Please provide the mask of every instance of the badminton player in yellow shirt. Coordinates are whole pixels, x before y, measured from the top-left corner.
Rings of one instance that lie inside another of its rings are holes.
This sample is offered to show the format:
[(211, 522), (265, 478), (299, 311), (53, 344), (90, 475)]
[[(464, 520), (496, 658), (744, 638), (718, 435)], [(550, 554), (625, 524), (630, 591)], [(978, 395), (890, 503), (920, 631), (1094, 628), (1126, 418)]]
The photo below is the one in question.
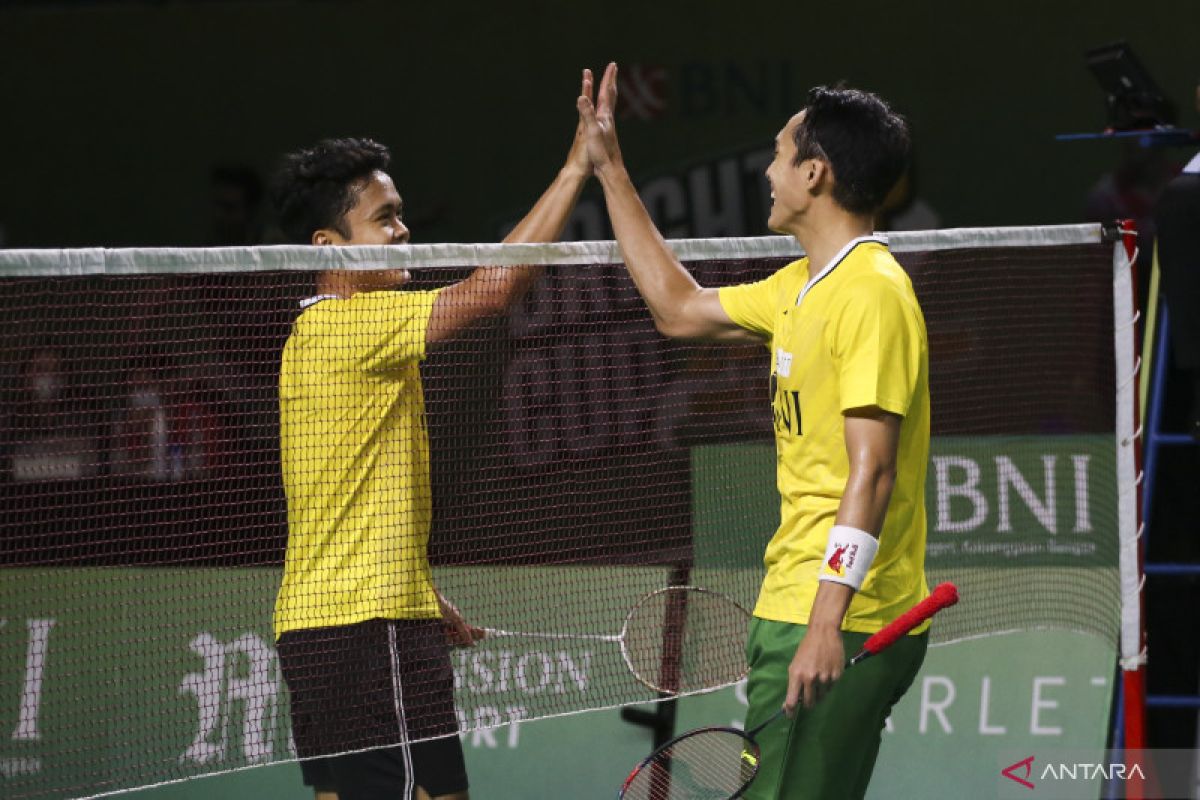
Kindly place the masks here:
[[(504, 312), (537, 278), (537, 267), (479, 268), (461, 282), (433, 291), (391, 292), (408, 278), (402, 270), (319, 272), (315, 295), (303, 301), (283, 353), (280, 368), (280, 428), (282, 472), (288, 507), (288, 548), (274, 615), (278, 654), (290, 695), (294, 739), (305, 779), (320, 800), (467, 799), (468, 784), (456, 717), (446, 626), (457, 644), (467, 644), (482, 635), (436, 592), (426, 551), (432, 520), (430, 458), (419, 364), (429, 346), (447, 340), (484, 317)], [(273, 192), (282, 228), (292, 243), (320, 245), (403, 245), (409, 240), (401, 198), (388, 172), (390, 154), (371, 139), (329, 139), (287, 156)], [(591, 170), (579, 127), (563, 167), (530, 211), (505, 240), (509, 242), (552, 241), (559, 236)], [(582, 89), (590, 95), (590, 76)]]
[(759, 737), (761, 770), (747, 798), (862, 798), (866, 793), (886, 717), (913, 680), (926, 654), (926, 624), (888, 651), (843, 675), (843, 666), (869, 636), (929, 593), (923, 572), (926, 528), (923, 493), (929, 444), (928, 358), (924, 320), (908, 277), (891, 256), (883, 239), (872, 235), (874, 214), (904, 169), (910, 144), (906, 123), (876, 95), (851, 89), (818, 87), (776, 138), (776, 154), (767, 172), (773, 199), (769, 228), (795, 237), (807, 255), (758, 283), (717, 289), (700, 287), (673, 255), (647, 214), (624, 167), (613, 121), (617, 66), (609, 64), (594, 102), (585, 94), (577, 101), (589, 151), (626, 265), (663, 335), (685, 339), (761, 343), (770, 349), (772, 409), (777, 447), (781, 521), (765, 552), (766, 573), (749, 633), (748, 728), (768, 719), (782, 704), (792, 719), (768, 727)]

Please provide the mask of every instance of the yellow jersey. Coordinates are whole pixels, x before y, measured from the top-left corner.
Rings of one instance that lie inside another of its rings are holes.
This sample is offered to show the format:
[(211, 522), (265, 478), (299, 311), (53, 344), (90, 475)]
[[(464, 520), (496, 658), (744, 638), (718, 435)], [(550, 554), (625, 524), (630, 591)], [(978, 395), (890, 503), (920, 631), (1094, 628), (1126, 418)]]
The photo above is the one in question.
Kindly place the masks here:
[(806, 624), (818, 586), (818, 573), (849, 474), (843, 415), (846, 410), (871, 406), (902, 416), (896, 478), (874, 562), (860, 590), (854, 596), (842, 624), (846, 631), (873, 633), (929, 594), (924, 574), (926, 527), (924, 493), (930, 434), (927, 337), (924, 319), (909, 279), (880, 238), (864, 237), (852, 241), (811, 281), (808, 258), (795, 261), (761, 282), (722, 288), (718, 298), (734, 323), (765, 338), (772, 354), (771, 397), (777, 452), (777, 485), (781, 498), (781, 522), (765, 551), (766, 574), (755, 609), (756, 617), (800, 624)]
[(425, 355), (427, 326), (438, 292), (381, 292), (358, 293), (349, 298), (319, 297), (306, 301), (283, 351), (279, 381), (281, 465), (288, 509), (288, 543), (283, 576), (273, 615), (276, 638), (289, 630), (345, 625), (373, 618), (438, 618), (440, 614), (426, 553), (432, 518), (432, 493), (423, 390), (418, 366)]

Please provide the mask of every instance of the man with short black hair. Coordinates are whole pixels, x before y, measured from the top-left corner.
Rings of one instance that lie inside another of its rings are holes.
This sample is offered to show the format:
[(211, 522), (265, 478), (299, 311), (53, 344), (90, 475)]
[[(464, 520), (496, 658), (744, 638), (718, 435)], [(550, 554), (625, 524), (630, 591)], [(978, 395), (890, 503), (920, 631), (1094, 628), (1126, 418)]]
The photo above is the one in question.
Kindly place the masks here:
[(818, 87), (776, 138), (776, 156), (767, 170), (773, 201), (768, 227), (795, 237), (807, 255), (758, 283), (714, 289), (700, 287), (674, 256), (652, 223), (625, 170), (615, 130), (616, 66), (608, 65), (595, 105), (586, 94), (577, 100), (591, 158), (624, 260), (661, 333), (675, 338), (766, 344), (772, 354), (771, 381), (782, 511), (780, 525), (765, 551), (766, 572), (749, 634), (748, 729), (768, 719), (782, 705), (793, 719), (767, 727), (759, 736), (761, 770), (746, 798), (862, 798), (866, 793), (887, 715), (912, 682), (925, 656), (927, 624), (843, 676), (843, 666), (868, 637), (928, 594), (924, 573), (925, 533), (924, 484), (930, 443), (926, 326), (908, 277), (892, 257), (883, 238), (872, 235), (873, 217), (904, 169), (910, 140), (905, 122), (876, 96), (851, 89)]
[[(346, 800), (467, 797), (467, 780), (456, 719), (448, 641), (466, 646), (482, 636), (435, 589), (426, 551), (433, 516), (429, 448), (419, 364), (430, 345), (446, 341), (484, 317), (504, 312), (537, 279), (537, 268), (479, 268), (459, 283), (433, 291), (392, 291), (408, 279), (406, 270), (331, 270), (319, 273), (315, 295), (305, 300), (284, 350), (280, 372), (280, 425), (282, 474), (288, 502), (288, 549), (274, 617), (280, 663), (290, 692), (294, 738), (308, 784)], [(390, 157), (385, 147), (369, 139), (332, 139), (287, 156), (273, 191), (282, 229), (292, 242), (319, 245), (400, 245), (409, 241), (401, 197), (387, 171)], [(580, 129), (559, 174), (505, 242), (552, 241), (559, 236), (590, 171)]]

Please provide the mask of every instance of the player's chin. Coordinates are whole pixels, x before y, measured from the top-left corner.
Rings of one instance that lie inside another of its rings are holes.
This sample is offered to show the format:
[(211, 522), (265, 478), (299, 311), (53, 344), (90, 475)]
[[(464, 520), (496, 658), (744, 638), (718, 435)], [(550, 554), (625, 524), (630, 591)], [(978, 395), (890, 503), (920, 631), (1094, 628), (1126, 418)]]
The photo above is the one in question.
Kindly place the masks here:
[(768, 229), (779, 234), (791, 235), (795, 229), (795, 225), (799, 215), (794, 211), (785, 206), (780, 205), (777, 200), (772, 205), (767, 222)]
[(381, 278), (384, 288), (393, 289), (399, 288), (406, 284), (411, 278), (409, 271), (404, 269), (392, 269), (381, 272)]

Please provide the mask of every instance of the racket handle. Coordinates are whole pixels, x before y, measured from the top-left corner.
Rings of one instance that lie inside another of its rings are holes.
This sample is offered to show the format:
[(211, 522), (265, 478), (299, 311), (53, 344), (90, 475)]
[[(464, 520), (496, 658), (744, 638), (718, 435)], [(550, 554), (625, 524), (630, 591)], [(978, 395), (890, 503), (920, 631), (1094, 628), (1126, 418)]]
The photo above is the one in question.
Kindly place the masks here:
[(880, 652), (890, 646), (901, 637), (942, 609), (957, 604), (959, 597), (954, 583), (946, 582), (937, 586), (930, 595), (872, 636), (866, 641), (862, 650), (850, 660), (851, 666)]

